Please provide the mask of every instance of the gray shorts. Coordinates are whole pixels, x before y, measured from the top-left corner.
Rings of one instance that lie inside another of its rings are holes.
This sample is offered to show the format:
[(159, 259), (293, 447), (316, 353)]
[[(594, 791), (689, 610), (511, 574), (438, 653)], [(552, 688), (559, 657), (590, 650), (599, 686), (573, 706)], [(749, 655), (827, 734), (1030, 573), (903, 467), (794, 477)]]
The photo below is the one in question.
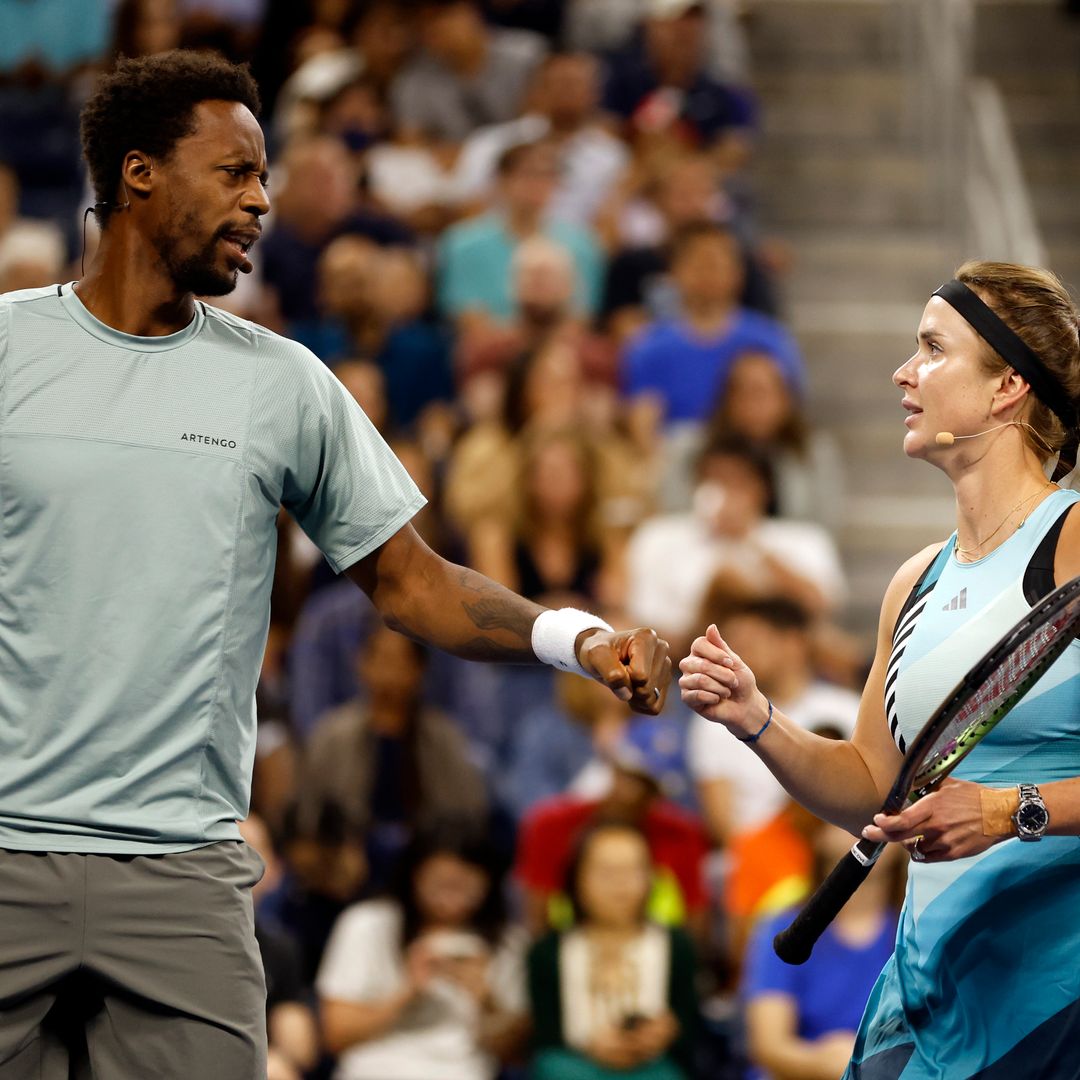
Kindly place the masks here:
[(97, 1080), (247, 1080), (266, 1078), (265, 983), (254, 931), (251, 889), (264, 871), (260, 857), (244, 843), (228, 841), (186, 852), (153, 856), (116, 856), (0, 850), (0, 1076), (5, 1080), (68, 1080), (69, 1075)]

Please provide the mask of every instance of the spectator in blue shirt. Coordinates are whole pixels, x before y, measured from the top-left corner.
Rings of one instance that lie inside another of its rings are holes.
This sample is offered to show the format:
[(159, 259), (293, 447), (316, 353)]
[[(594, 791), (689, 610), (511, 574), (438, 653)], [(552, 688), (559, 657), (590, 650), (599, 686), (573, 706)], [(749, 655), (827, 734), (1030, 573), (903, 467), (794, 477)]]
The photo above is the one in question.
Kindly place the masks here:
[[(775, 934), (788, 925), (795, 913), (789, 910), (760, 922), (748, 948), (743, 977), (749, 1055), (756, 1067), (752, 1078), (796, 1076), (824, 1080), (839, 1076), (847, 1067), (862, 1013), (879, 974), (894, 949), (906, 852), (894, 851), (863, 884), (823, 934), (809, 960), (801, 966), (787, 965), (776, 957), (771, 944)], [(823, 825), (814, 840), (816, 887), (850, 847), (852, 837), (838, 826)]]
[(773, 357), (791, 386), (801, 388), (803, 381), (802, 361), (794, 339), (777, 320), (738, 306), (743, 283), (742, 259), (737, 241), (728, 229), (707, 221), (688, 225), (674, 237), (671, 248), (671, 273), (679, 295), (680, 313), (677, 317), (655, 321), (632, 340), (625, 354), (622, 373), (624, 391), (631, 399), (647, 394), (658, 400), (666, 426), (688, 421), (703, 422), (723, 390), (734, 361), (744, 351), (762, 351)]
[(512, 259), (517, 246), (539, 233), (564, 247), (573, 258), (582, 313), (591, 317), (598, 310), (605, 268), (604, 257), (594, 233), (585, 227), (547, 218), (560, 178), (559, 150), (548, 140), (511, 146), (499, 159), (497, 205), (488, 213), (453, 226), (444, 233), (439, 245), (438, 270), (438, 304), (444, 314), (460, 322), (464, 316), (506, 321), (514, 314)]

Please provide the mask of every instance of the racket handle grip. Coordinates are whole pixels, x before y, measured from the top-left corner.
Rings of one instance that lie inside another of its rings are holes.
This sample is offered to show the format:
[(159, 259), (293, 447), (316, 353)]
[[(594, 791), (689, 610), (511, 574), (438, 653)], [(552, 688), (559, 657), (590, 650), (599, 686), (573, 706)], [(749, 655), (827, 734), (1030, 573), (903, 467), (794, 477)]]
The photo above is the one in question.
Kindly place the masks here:
[(869, 874), (884, 846), (863, 840), (855, 844), (810, 897), (790, 926), (776, 935), (772, 944), (776, 955), (786, 963), (796, 965), (804, 963), (809, 957), (817, 940)]

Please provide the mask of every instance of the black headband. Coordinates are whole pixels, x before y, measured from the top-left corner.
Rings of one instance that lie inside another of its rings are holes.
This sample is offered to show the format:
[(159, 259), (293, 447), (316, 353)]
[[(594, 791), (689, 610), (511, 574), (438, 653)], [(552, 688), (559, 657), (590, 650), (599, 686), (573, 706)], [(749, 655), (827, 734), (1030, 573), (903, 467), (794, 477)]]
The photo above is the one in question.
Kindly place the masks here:
[(1035, 395), (1057, 415), (1068, 433), (1077, 425), (1076, 411), (1058, 381), (1048, 370), (1038, 356), (978, 295), (962, 282), (953, 279), (936, 290), (932, 295), (940, 297), (953, 307), (994, 350), (1029, 383)]

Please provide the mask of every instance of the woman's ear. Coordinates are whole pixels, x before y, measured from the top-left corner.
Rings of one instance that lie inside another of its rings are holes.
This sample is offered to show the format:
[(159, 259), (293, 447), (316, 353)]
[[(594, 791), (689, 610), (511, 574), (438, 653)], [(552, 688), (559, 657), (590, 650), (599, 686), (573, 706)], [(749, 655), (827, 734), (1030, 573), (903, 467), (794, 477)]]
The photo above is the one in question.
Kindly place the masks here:
[(1011, 368), (1007, 368), (1001, 375), (995, 390), (991, 406), (991, 416), (999, 419), (1005, 416), (1012, 416), (1024, 403), (1030, 391), (1030, 384), (1017, 372)]

